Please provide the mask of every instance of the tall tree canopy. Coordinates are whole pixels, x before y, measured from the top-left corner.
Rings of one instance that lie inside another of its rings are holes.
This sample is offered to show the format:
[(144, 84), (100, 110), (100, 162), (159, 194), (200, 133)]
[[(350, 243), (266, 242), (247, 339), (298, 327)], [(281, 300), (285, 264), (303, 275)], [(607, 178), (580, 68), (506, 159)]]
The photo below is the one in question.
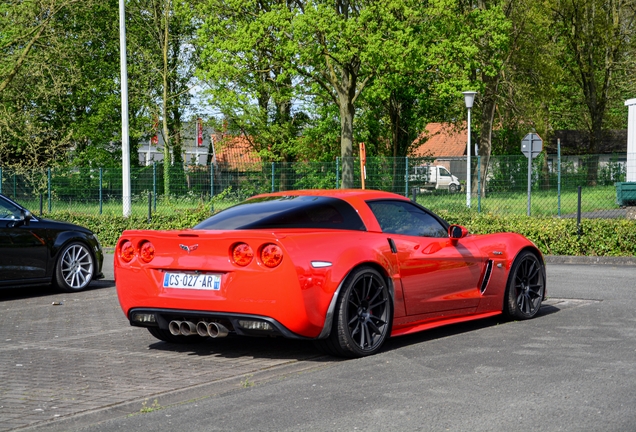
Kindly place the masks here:
[[(625, 127), (626, 111), (622, 102), (636, 94), (636, 83), (632, 77), (636, 59), (633, 33), (636, 0), (383, 0), (126, 0), (127, 19), (131, 156), (136, 162), (139, 143), (153, 134), (155, 119), (159, 120), (165, 145), (166, 193), (170, 193), (170, 163), (181, 166), (183, 131), (188, 121), (204, 109), (192, 104), (205, 92), (213, 123), (246, 136), (263, 158), (273, 161), (342, 158), (342, 187), (353, 187), (354, 141), (365, 140), (369, 155), (408, 156), (414, 140), (429, 121), (463, 123), (466, 115), (460, 91), (471, 89), (479, 91), (473, 115), (483, 173), (493, 152), (517, 151), (519, 136), (532, 128), (546, 137), (555, 129), (586, 129), (589, 133), (589, 153), (597, 153), (604, 129)], [(0, 11), (0, 165), (20, 167), (52, 166), (63, 164), (108, 166), (119, 163), (119, 54), (116, 0), (3, 0)], [(509, 138), (509, 144), (493, 139), (493, 130)], [(594, 159), (588, 169), (590, 182), (596, 176)]]
[[(611, 105), (611, 98), (620, 87), (619, 77), (624, 80), (633, 73), (634, 37), (634, 21), (636, 10), (636, 3), (632, 0), (555, 0), (552, 4), (554, 38), (559, 51), (559, 58), (564, 70), (563, 81), (558, 83), (562, 90), (566, 90), (565, 99), (573, 102), (562, 111), (560, 120), (577, 127), (583, 126), (589, 133), (589, 151), (591, 155), (598, 152), (608, 111)], [(594, 184), (597, 174), (598, 163), (596, 159), (590, 158), (588, 166), (588, 183)], [(636, 90), (632, 85), (631, 91)], [(582, 111), (579, 107), (586, 107)]]

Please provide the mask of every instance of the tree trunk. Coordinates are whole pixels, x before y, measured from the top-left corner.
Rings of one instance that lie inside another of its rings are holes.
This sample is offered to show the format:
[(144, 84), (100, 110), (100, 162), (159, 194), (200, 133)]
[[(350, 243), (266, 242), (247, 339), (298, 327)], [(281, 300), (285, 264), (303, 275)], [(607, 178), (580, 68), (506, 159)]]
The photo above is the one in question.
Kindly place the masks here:
[(389, 101), (389, 115), (391, 123), (391, 128), (393, 148), (392, 157), (393, 155), (393, 171), (392, 190), (396, 191), (397, 187), (398, 171), (397, 162), (397, 158), (399, 154), (399, 142), (400, 112), (400, 104), (392, 91)]
[[(478, 170), (471, 170), (472, 176), (473, 177), (471, 194), (476, 195), (479, 193), (481, 197), (485, 197), (485, 190), (487, 174), (492, 147), (492, 131), (496, 107), (496, 97), (498, 90), (500, 76), (491, 77), (483, 76), (485, 87), (484, 94), (482, 98), (481, 126), (479, 143), (478, 145), (480, 160)], [(476, 182), (479, 175), (481, 182)]]
[(353, 169), (354, 165), (353, 156), (353, 123), (355, 112), (355, 108), (350, 99), (341, 98), (340, 108), (341, 128), (341, 147), (342, 169), (342, 178), (341, 187), (345, 189), (354, 188), (354, 180)]

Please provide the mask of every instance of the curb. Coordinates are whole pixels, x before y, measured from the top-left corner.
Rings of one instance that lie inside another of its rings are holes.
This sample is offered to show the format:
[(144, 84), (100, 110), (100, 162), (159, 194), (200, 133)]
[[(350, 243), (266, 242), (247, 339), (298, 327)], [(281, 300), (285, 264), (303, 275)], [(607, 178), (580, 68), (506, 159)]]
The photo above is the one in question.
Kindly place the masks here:
[(631, 257), (627, 256), (623, 257), (603, 256), (560, 256), (546, 255), (544, 258), (546, 264), (563, 264), (586, 265), (600, 265), (623, 266), (636, 266), (636, 257)]

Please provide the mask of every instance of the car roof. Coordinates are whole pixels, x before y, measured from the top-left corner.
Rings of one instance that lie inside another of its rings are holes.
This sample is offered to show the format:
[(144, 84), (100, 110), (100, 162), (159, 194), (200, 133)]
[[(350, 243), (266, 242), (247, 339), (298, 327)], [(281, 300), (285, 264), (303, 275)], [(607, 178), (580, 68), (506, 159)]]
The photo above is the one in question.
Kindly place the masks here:
[(256, 198), (278, 196), (317, 196), (330, 197), (342, 200), (349, 203), (357, 211), (368, 231), (382, 232), (380, 226), (366, 202), (371, 200), (390, 199), (395, 200), (410, 201), (409, 199), (397, 194), (389, 192), (375, 190), (363, 189), (309, 189), (303, 190), (284, 191), (258, 195), (251, 198)]
[(358, 200), (357, 199), (367, 200), (372, 199), (394, 199), (409, 200), (403, 196), (390, 192), (368, 189), (307, 189), (303, 190), (282, 191), (258, 195), (255, 197), (276, 196), (325, 196), (343, 199), (347, 201), (350, 199)]

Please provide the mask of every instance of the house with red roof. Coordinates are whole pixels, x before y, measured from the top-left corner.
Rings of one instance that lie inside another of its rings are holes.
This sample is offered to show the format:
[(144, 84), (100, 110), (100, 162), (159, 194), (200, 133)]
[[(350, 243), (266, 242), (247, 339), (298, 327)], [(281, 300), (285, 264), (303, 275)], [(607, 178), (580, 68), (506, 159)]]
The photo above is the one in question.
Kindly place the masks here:
[(466, 156), (467, 131), (464, 124), (461, 128), (451, 123), (428, 123), (425, 129), (415, 141), (411, 156), (416, 157), (430, 157), (434, 158), (461, 157)]
[(410, 156), (416, 158), (432, 158), (431, 164), (443, 166), (456, 176), (461, 180), (465, 180), (466, 176), (466, 163), (467, 131), (464, 123), (461, 127), (450, 123), (429, 123), (424, 130), (414, 142)]

